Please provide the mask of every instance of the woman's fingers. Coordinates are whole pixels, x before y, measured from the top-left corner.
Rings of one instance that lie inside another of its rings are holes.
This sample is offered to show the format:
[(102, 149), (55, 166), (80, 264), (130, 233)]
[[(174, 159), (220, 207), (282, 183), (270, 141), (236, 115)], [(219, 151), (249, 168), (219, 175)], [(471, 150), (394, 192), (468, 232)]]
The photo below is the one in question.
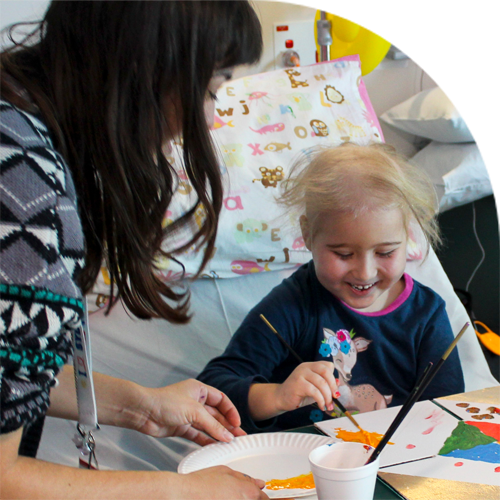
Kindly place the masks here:
[[(184, 494), (183, 498), (219, 498), (257, 500), (265, 500), (269, 498), (263, 491), (265, 484), (262, 480), (253, 478), (248, 475), (237, 472), (225, 466), (214, 466), (184, 475), (179, 476), (180, 481), (188, 481), (183, 490)], [(199, 496), (199, 491), (203, 491), (203, 496)]]
[(218, 390), (210, 386), (205, 386), (207, 391), (205, 403), (208, 407), (216, 408), (220, 414), (224, 417), (228, 424), (238, 428), (241, 424), (241, 418), (235, 406), (225, 394)]
[[(229, 423), (225, 417), (215, 408), (208, 406), (204, 406), (204, 410), (221, 425), (231, 433), (235, 436), (242, 436), (247, 434), (241, 427), (236, 427)], [(192, 426), (200, 430), (205, 430), (201, 427), (199, 427), (200, 423), (203, 425), (203, 421), (199, 423), (197, 422), (193, 422)]]
[(220, 413), (209, 407), (200, 405), (196, 409), (191, 422), (192, 427), (196, 429), (204, 432), (219, 441), (230, 442), (235, 436), (232, 431), (236, 428), (228, 423), (229, 427), (228, 429), (222, 422), (227, 423), (227, 420)]

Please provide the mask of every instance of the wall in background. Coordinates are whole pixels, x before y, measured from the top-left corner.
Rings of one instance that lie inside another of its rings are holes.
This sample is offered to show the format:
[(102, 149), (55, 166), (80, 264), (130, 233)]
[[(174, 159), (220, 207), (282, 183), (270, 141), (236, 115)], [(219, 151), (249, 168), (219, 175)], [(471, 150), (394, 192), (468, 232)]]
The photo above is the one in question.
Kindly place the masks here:
[(0, 27), (1, 29), (13, 23), (23, 21), (30, 21), (38, 19), (43, 15), (49, 2), (46, 0), (0, 0)]
[[(408, 24), (408, 42), (423, 53), (425, 64), (425, 70), (422, 83), (424, 90), (449, 81), (450, 75), (458, 71), (483, 70), (500, 60), (500, 31), (497, 26), (500, 15), (500, 0), (408, 0), (396, 9), (397, 16), (405, 16)], [(420, 55), (416, 60), (404, 61), (385, 61), (364, 79), (375, 110), (379, 114), (408, 98), (419, 91), (422, 71), (422, 59)], [(319, 6), (319, 0), (254, 0), (254, 5), (263, 25), (264, 43), (264, 53), (259, 65), (239, 71), (236, 76), (274, 70), (273, 24), (278, 22), (312, 20)], [(48, 5), (48, 0), (0, 0), (0, 28), (15, 21), (38, 18)], [(416, 150), (413, 137), (383, 127), (387, 142), (395, 145), (402, 152), (411, 156)]]

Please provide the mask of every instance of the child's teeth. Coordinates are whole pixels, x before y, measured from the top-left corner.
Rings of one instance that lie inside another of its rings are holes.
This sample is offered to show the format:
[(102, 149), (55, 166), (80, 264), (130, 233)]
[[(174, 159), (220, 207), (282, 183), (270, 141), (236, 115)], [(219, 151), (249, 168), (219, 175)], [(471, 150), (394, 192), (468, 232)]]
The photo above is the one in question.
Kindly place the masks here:
[(374, 285), (372, 283), (371, 285), (367, 285), (363, 286), (351, 285), (356, 289), (361, 290), (365, 290), (370, 288)]

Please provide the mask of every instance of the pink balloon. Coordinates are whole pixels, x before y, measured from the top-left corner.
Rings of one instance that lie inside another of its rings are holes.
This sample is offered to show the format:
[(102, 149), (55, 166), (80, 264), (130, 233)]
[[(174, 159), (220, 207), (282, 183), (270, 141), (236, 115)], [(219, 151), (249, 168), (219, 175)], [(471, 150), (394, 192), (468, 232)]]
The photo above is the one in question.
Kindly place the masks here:
[(406, 0), (387, 0), (392, 3), (392, 6), (393, 4), (395, 8), (396, 7), (401, 4), (406, 2)]

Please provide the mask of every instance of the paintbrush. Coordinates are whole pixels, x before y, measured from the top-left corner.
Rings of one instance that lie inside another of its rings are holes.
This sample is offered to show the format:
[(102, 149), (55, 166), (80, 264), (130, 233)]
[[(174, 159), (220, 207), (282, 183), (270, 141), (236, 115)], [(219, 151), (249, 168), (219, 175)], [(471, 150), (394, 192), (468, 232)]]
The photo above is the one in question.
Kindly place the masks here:
[[(263, 314), (260, 314), (261, 319), (262, 319), (279, 339), (282, 343), (295, 358), (300, 364), (304, 362), (301, 358), (285, 340), (278, 332), (270, 323)], [(350, 413), (337, 399), (332, 397), (333, 401), (337, 406), (349, 419), (358, 429), (362, 430), (360, 426), (352, 416)], [(322, 410), (330, 416), (330, 413), (325, 410)]]
[(468, 321), (463, 327), (440, 359), (435, 365), (431, 361), (427, 366), (418, 381), (414, 388), (391, 424), (389, 428), (371, 455), (366, 464), (373, 462), (380, 454), (388, 442), (412, 408), (415, 403), (420, 397), (432, 380), (457, 344), (469, 325)]

